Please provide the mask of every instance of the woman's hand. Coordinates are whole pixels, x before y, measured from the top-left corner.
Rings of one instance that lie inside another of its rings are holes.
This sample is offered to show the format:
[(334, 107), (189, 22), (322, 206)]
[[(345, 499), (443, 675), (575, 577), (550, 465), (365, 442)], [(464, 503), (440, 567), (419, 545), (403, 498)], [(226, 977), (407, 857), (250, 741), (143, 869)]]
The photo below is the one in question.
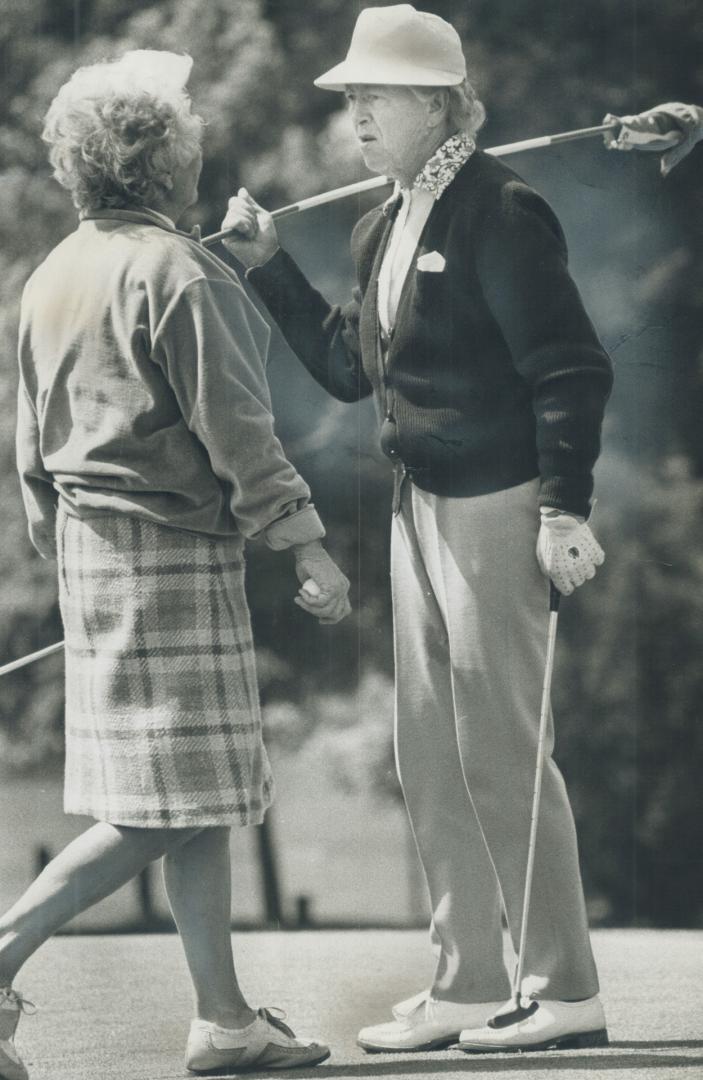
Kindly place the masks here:
[(606, 115), (603, 120), (604, 124), (617, 122), (620, 126), (619, 131), (614, 128), (604, 134), (604, 141), (607, 149), (628, 150), (636, 149), (657, 152), (664, 151), (681, 142), (684, 136), (674, 117), (663, 111), (652, 109), (641, 114), (625, 116)]
[(277, 251), (279, 246), (276, 229), (271, 215), (256, 203), (245, 188), (240, 188), (237, 195), (229, 199), (227, 213), (221, 225), (222, 229), (235, 229), (237, 233), (223, 241), (225, 247), (247, 268), (264, 264)]
[[(301, 589), (295, 598), (295, 602), (308, 613), (317, 617), (322, 624), (334, 624), (350, 613), (351, 609), (347, 596), (349, 588), (349, 581), (332, 560), (318, 540), (307, 543), (293, 546), (297, 579), (307, 587)], [(310, 580), (319, 591), (315, 592)]]

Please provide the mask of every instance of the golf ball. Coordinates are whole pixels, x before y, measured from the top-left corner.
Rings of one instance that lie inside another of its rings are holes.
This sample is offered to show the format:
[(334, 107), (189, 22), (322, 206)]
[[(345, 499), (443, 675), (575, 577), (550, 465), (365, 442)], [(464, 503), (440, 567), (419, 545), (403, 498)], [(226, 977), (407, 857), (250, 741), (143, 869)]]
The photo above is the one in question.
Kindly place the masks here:
[(302, 586), (302, 591), (313, 597), (316, 597), (320, 595), (320, 589), (316, 582), (311, 577), (304, 582)]

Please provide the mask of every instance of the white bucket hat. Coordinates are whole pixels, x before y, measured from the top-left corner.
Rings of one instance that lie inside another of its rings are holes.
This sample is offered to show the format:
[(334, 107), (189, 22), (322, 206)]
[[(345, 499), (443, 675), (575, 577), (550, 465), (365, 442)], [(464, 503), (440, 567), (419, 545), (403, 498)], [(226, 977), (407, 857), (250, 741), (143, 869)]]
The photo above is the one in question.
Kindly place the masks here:
[(403, 85), (408, 86), (446, 86), (460, 84), (466, 77), (466, 66), (459, 36), (450, 24), (434, 14), (417, 11), (409, 4), (399, 4), (394, 6), (364, 9), (358, 17), (346, 59), (316, 79), (315, 85), (324, 89), (341, 91), (351, 84)]

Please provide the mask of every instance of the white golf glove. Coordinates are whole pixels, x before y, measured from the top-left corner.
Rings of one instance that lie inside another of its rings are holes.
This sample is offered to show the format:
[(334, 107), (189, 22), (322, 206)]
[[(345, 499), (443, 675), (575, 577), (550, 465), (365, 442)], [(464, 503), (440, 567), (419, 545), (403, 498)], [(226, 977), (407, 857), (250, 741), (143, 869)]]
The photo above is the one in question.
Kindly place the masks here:
[(603, 135), (607, 149), (624, 150), (638, 150), (662, 152), (661, 165), (662, 175), (667, 176), (703, 137), (703, 107), (670, 101), (633, 116), (616, 116), (608, 113), (602, 122), (607, 123), (618, 122), (619, 130), (613, 129)]
[(596, 568), (604, 562), (605, 554), (586, 523), (575, 516), (542, 506), (541, 511), (541, 523), (537, 545), (537, 558), (542, 572), (553, 581), (560, 593), (570, 595), (574, 589), (595, 576)]

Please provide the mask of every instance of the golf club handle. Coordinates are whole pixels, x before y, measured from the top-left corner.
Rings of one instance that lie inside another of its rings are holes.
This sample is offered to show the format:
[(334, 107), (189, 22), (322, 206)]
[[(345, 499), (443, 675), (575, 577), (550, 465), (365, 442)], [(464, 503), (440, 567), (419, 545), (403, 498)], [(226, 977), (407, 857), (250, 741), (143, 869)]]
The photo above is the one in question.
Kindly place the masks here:
[[(229, 237), (242, 237), (243, 234), (238, 230), (234, 228), (222, 230), (207, 236), (202, 239), (202, 245), (208, 248), (214, 246), (221, 241)], [(299, 203), (295, 203), (280, 208), (271, 212), (272, 219), (277, 220), (295, 214), (306, 208)]]
[(562, 595), (552, 580), (550, 578), (550, 587), (549, 610), (551, 612), (558, 612)]
[[(384, 176), (376, 176), (303, 199), (272, 211), (270, 216), (275, 221), (320, 206), (324, 205), (355, 194), (361, 194), (367, 191), (392, 185), (393, 181)], [(202, 244), (206, 247), (211, 247), (230, 236), (240, 235), (237, 229), (226, 229), (202, 238)]]
[[(492, 156), (506, 156), (528, 150), (544, 148), (563, 143), (594, 137), (620, 126), (616, 120), (605, 124), (523, 140), (485, 149), (485, 153)], [(271, 212), (271, 217), (275, 220), (350, 196), (392, 184), (392, 180), (384, 176), (375, 176), (309, 197)], [(237, 229), (226, 229), (204, 237), (201, 242), (206, 247), (211, 247), (229, 236), (237, 235)]]
[(595, 137), (615, 128), (621, 126), (617, 121), (610, 121), (608, 122), (588, 128), (580, 129), (576, 131), (561, 133), (550, 136), (550, 145), (556, 145), (566, 142)]

